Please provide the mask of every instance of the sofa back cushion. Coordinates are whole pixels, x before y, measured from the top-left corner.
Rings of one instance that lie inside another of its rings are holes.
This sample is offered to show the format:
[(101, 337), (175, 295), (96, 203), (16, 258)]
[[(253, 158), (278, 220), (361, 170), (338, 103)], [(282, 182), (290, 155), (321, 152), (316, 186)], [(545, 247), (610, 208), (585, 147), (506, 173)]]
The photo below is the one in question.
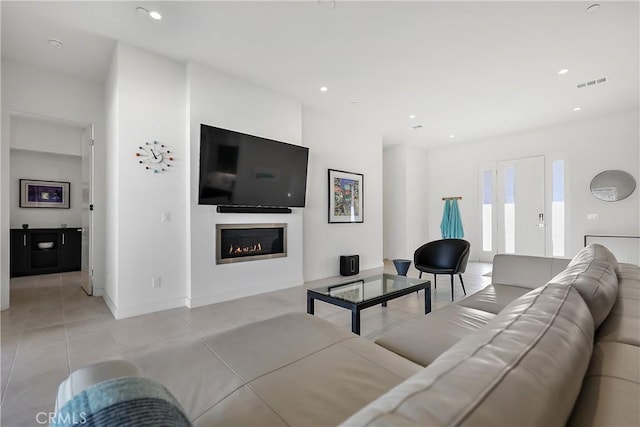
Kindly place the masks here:
[(542, 286), (566, 267), (570, 260), (568, 259), (515, 255), (502, 254), (497, 254), (493, 260), (492, 285), (505, 285), (522, 287), (532, 289)]
[(574, 286), (584, 300), (591, 311), (597, 329), (608, 315), (616, 301), (618, 293), (618, 277), (615, 269), (619, 268), (616, 259), (607, 249), (600, 245), (594, 244), (582, 249), (571, 261), (566, 269), (552, 279), (551, 283)]
[(565, 425), (579, 393), (592, 351), (594, 328), (593, 320), (588, 307), (573, 287), (554, 284), (549, 284), (524, 295), (511, 303), (482, 329), (460, 341), (425, 368), (359, 411), (345, 422), (345, 426), (382, 425), (428, 425), (433, 426), (456, 425)]
[(570, 262), (568, 267), (594, 260), (601, 261), (611, 265), (617, 275), (619, 272), (619, 265), (615, 255), (604, 246), (597, 244), (590, 244), (578, 252)]

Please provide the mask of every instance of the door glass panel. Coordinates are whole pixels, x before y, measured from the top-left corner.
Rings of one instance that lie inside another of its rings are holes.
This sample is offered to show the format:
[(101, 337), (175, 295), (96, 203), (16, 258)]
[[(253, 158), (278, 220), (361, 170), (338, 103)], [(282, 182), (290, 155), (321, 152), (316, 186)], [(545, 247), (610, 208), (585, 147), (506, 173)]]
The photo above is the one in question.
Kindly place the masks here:
[(504, 180), (505, 189), (504, 206), (505, 253), (515, 253), (515, 167), (511, 166), (505, 167)]
[(493, 192), (492, 183), (493, 169), (485, 169), (483, 172), (483, 192), (482, 215), (482, 243), (483, 245), (482, 250), (488, 252), (492, 251), (492, 210)]
[(564, 256), (565, 232), (565, 205), (564, 182), (564, 160), (555, 160), (552, 164), (552, 191), (553, 195), (552, 204), (552, 246), (553, 256)]

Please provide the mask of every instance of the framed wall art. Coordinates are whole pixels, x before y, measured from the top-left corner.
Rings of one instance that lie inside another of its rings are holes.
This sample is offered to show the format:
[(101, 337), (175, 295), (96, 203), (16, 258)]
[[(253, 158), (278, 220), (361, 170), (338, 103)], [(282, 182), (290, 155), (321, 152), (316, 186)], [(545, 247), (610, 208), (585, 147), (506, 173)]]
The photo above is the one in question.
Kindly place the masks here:
[(329, 186), (329, 200), (328, 223), (364, 223), (363, 184), (364, 174), (353, 173), (338, 170), (328, 169)]
[(19, 207), (24, 208), (51, 208), (70, 209), (70, 182), (47, 181), (24, 179), (19, 179), (20, 191), (20, 196)]

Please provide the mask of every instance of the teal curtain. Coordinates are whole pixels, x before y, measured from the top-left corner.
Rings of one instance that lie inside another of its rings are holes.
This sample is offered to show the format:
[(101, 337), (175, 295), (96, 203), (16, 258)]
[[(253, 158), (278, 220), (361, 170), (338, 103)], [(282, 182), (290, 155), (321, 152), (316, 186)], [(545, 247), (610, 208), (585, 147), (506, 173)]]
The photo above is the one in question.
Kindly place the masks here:
[(441, 234), (443, 239), (449, 238), (449, 221), (451, 205), (451, 200), (447, 199), (445, 202), (444, 210), (442, 219), (440, 227), (441, 229)]
[(443, 239), (462, 239), (464, 236), (464, 231), (458, 204), (456, 199), (450, 200), (450, 199), (445, 200), (445, 204), (441, 226), (441, 234)]

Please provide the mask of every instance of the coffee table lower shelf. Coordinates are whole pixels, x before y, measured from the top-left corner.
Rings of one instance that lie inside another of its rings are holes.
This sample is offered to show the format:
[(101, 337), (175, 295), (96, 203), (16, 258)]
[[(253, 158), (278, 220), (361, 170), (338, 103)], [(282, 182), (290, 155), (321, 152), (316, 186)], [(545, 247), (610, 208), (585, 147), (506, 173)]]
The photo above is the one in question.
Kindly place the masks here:
[(425, 314), (431, 313), (431, 302), (430, 281), (424, 281), (392, 292), (361, 301), (355, 302), (339, 298), (311, 289), (307, 289), (307, 313), (313, 315), (314, 313), (314, 301), (319, 300), (324, 302), (351, 310), (352, 324), (352, 332), (356, 334), (360, 335), (361, 318), (360, 312), (364, 309), (377, 305), (387, 306), (386, 302), (424, 289), (425, 301)]

